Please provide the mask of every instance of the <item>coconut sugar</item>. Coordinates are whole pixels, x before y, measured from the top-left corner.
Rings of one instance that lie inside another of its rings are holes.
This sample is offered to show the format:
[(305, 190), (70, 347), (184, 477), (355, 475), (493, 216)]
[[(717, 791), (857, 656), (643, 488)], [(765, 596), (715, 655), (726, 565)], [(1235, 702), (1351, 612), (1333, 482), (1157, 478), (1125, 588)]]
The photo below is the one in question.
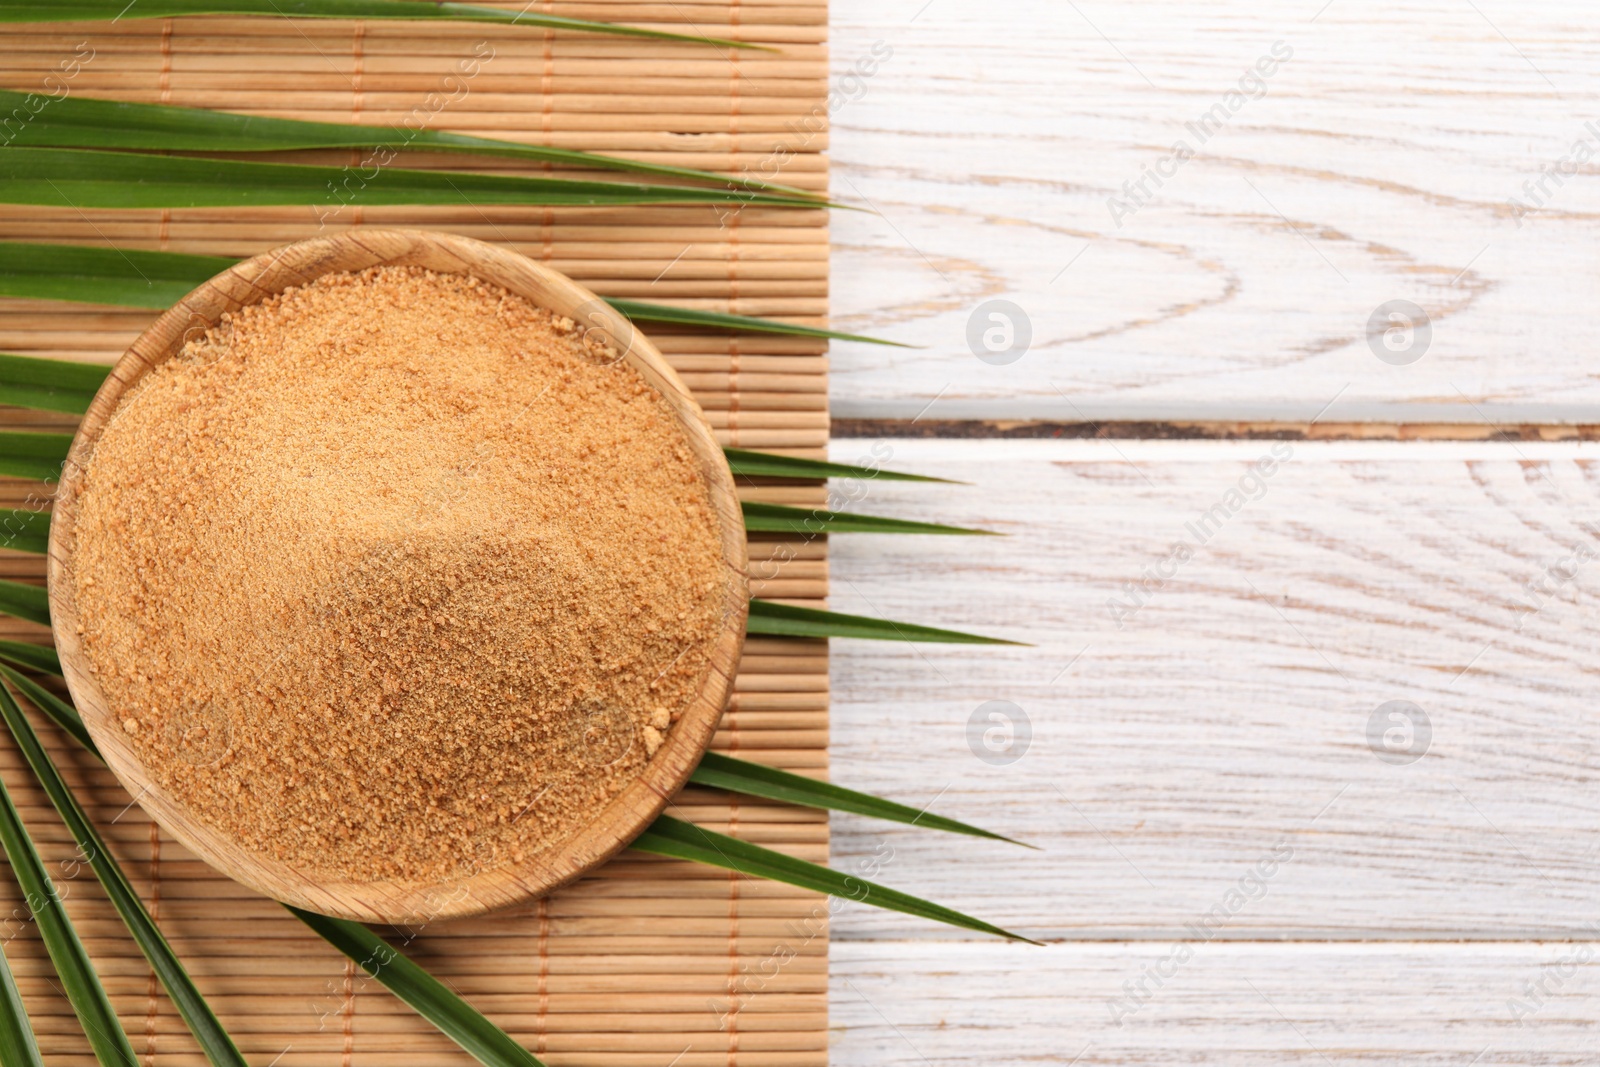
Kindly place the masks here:
[(508, 292), (470, 277), (391, 267), (325, 276), (235, 313), (148, 374), (119, 404), (88, 463), (81, 489), (72, 582), (84, 647), (98, 682), (150, 777), (168, 795), (244, 848), (326, 878), (442, 881), (517, 862), (570, 838), (638, 774), (702, 684), (719, 627), (725, 574), (708, 487), (687, 439), (660, 394), (594, 336)]

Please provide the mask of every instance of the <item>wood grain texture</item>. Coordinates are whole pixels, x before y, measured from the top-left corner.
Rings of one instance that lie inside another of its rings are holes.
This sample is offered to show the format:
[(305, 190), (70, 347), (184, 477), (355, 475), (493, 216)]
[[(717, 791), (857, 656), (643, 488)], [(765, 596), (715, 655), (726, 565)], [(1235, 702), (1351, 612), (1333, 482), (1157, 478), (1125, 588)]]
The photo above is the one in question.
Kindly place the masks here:
[[(1256, 1067), (1269, 1065), (1394, 1064), (1567, 1067), (1593, 1060), (1594, 1002), (1600, 983), (1592, 944), (1412, 944), (1352, 945), (1228, 943), (1195, 946), (1192, 958), (1171, 964), (1172, 945), (1067, 943), (1036, 951), (1024, 946), (843, 942), (834, 947), (833, 1015), (844, 1029), (832, 1048), (835, 1067), (921, 1067), (978, 1062), (1011, 1065), (1043, 1063), (1087, 1067), (1183, 1064)], [(1124, 988), (1159, 967), (1170, 976), (1144, 982), (1151, 995), (1134, 1002)], [(1138, 1003), (1115, 1014), (1115, 1004)]]
[[(883, 879), (1037, 938), (1175, 940), (1282, 848), (1293, 852), (1220, 925), (1217, 938), (1506, 940), (1594, 937), (1599, 857), (1600, 742), (1592, 712), (1600, 620), (1593, 609), (1600, 455), (1593, 444), (838, 440), (832, 455), (967, 481), (970, 487), (860, 483), (852, 507), (1002, 531), (1009, 538), (835, 538), (832, 607), (1034, 642), (1035, 648), (971, 648), (838, 642), (834, 652), (834, 780), (958, 817), (1043, 847), (1034, 852), (838, 817), (833, 860), (844, 868), (891, 849)], [(1372, 747), (1368, 723), (1391, 700), (1419, 705), (1432, 728), (1424, 756), (1406, 765), (1380, 759), (1388, 712)], [(1012, 701), (1031, 724), (1031, 743), (1014, 763), (983, 759), (987, 712), (974, 738), (968, 719), (990, 700)], [(835, 920), (835, 938), (851, 941), (954, 936), (869, 909), (850, 909)], [(1141, 607), (1131, 612), (1126, 587), (1153, 574)], [(1170, 565), (1176, 543), (1188, 542), (1192, 557)], [(1279, 449), (1270, 477), (1251, 469)]]
[[(836, 324), (929, 346), (923, 353), (838, 345), (832, 387), (838, 416), (912, 418), (939, 397), (928, 417), (1098, 421), (1108, 419), (1310, 419), (1338, 395), (1329, 419), (1423, 422), (1596, 421), (1600, 388), (1590, 357), (1596, 343), (1592, 249), (1600, 221), (1600, 124), (1588, 125), (1600, 84), (1600, 55), (1569, 3), (1432, 0), (1384, 7), (1355, 0), (1081, 3), (1010, 0), (984, 5), (867, 0), (833, 12), (833, 193), (881, 211), (835, 218)], [(966, 336), (974, 311), (991, 298), (1015, 302), (1031, 320), (1032, 347), (1013, 364), (996, 367), (976, 359)], [(1431, 320), (1431, 345), (1406, 367), (1380, 361), (1369, 347), (1369, 317), (1393, 299), (1413, 301)], [(1228, 95), (1277, 41), (1293, 55), (1232, 102)], [(1131, 195), (1124, 187), (1159, 167), (1173, 173)], [(1195, 152), (1179, 166), (1167, 161), (1181, 139)], [(1114, 196), (1137, 209), (1119, 220), (1107, 204)], [(1203, 140), (1190, 129), (1221, 105)], [(1512, 198), (1540, 208), (1522, 218)]]

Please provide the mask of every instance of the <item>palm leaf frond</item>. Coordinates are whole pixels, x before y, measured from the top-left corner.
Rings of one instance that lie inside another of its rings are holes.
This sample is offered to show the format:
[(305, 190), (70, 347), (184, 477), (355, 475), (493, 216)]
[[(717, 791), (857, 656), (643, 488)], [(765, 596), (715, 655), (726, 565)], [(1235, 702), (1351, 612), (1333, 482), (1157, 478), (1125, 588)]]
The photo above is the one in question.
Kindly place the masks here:
[(874, 796), (765, 765), (708, 752), (691, 776), (692, 783), (817, 809), (845, 812), (931, 829), (1034, 847), (972, 825)]
[[(9, 144), (17, 146), (220, 153), (345, 148), (397, 149), (503, 157), (594, 169), (614, 170), (773, 191), (814, 199), (815, 194), (791, 186), (778, 186), (741, 177), (585, 152), (423, 129), (319, 122), (239, 114), (205, 109), (105, 100), (73, 95), (58, 99), (16, 129)], [(0, 88), (0, 115), (22, 106), (30, 94)]]
[[(867, 533), (1001, 536), (990, 531), (937, 524), (918, 522), (864, 514), (794, 507), (745, 501), (742, 505), (746, 530), (765, 532), (781, 532), (814, 535), (838, 533)], [(0, 518), (0, 531), (4, 530), (4, 520)]]
[(638, 37), (727, 47), (773, 51), (769, 46), (704, 36), (688, 35), (617, 24), (514, 11), (460, 3), (401, 0), (140, 0), (130, 3), (119, 0), (0, 0), (0, 23), (165, 18), (198, 15), (219, 15), (309, 18), (425, 20), (503, 23), (535, 28)]
[(294, 915), (347, 956), (486, 1067), (541, 1067), (540, 1061), (443, 984), (363, 925), (345, 920), (324, 916), (284, 905)]
[(0, 660), (30, 670), (59, 675), (63, 674), (58, 655), (53, 648), (29, 643), (6, 640), (0, 640)]
[(46, 626), (50, 625), (48, 593), (44, 587), (6, 580), (0, 580), (0, 612), (18, 618)]
[(60, 897), (4, 783), (0, 779), (0, 840), (15, 878), (68, 999), (100, 1064), (116, 1066), (138, 1064), (137, 1058), (82, 943), (68, 917)]
[[(239, 261), (229, 258), (101, 247), (26, 243), (0, 243), (0, 295), (162, 309), (169, 307), (198, 286)], [(850, 340), (883, 345), (898, 344), (884, 339), (838, 332), (771, 319), (698, 310), (625, 299), (607, 299), (611, 305), (634, 321), (800, 337)]]
[(52, 482), (58, 478), (70, 448), (71, 435), (52, 433), (18, 432), (0, 432), (0, 475)]
[(748, 875), (766, 878), (803, 888), (1008, 939), (1030, 940), (955, 910), (895, 890), (726, 835), (665, 815), (658, 817), (629, 847), (656, 855), (699, 862)]
[[(0, 714), (40, 785), (59, 814), (78, 847), (79, 853), (97, 876), (111, 902), (210, 1062), (218, 1067), (247, 1067), (245, 1060), (185, 970), (47, 754), (32, 727), (9, 692), (0, 685)], [(8, 676), (13, 672), (1, 666)]]
[(0, 1062), (10, 1067), (44, 1067), (42, 1056), (12, 971), (4, 955), (0, 953)]
[[(0, 242), (0, 295), (99, 304), (164, 309), (176, 303), (196, 287), (239, 262), (231, 258), (90, 246)], [(51, 381), (64, 386), (69, 381), (64, 370)], [(23, 379), (21, 384), (38, 384), (35, 379)], [(91, 365), (65, 364), (76, 368)]]
[(881, 468), (850, 465), (802, 458), (727, 448), (726, 453), (735, 476), (810, 479), (842, 478), (929, 482), (955, 484), (943, 479), (894, 471)]
[(778, 334), (819, 339), (841, 340), (904, 348), (911, 348), (915, 346), (875, 337), (752, 317), (668, 306), (617, 298), (607, 300), (617, 310), (634, 320), (745, 332)]
[(76, 209), (107, 209), (296, 206), (460, 205), (505, 204), (568, 206), (711, 204), (814, 208), (828, 206), (824, 201), (757, 191), (422, 170), (391, 167), (369, 181), (341, 167), (168, 156), (71, 148), (12, 147), (0, 151), (0, 202)]
[(42, 554), (47, 552), (50, 515), (49, 511), (36, 511), (25, 509), (0, 509), (0, 548)]
[(751, 599), (747, 627), (747, 633), (779, 636), (819, 638), (834, 637), (907, 642), (1000, 645), (1020, 645), (1024, 643), (880, 618), (865, 617), (784, 604), (758, 599)]
[(22, 407), (80, 414), (86, 411), (89, 403), (106, 374), (106, 368), (94, 365), (44, 359), (0, 353), (0, 403)]
[(81, 717), (73, 706), (5, 663), (0, 663), (0, 676), (6, 680), (32, 704), (96, 758), (101, 758), (99, 751)]

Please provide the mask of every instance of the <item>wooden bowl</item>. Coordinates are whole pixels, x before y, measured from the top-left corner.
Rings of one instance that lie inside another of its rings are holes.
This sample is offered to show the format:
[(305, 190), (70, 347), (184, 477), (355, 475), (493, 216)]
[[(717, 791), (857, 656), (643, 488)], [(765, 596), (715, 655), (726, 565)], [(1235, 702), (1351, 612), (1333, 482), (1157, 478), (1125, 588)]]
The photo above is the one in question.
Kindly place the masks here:
[[(742, 645), (748, 605), (745, 532), (729, 466), (699, 406), (652, 343), (588, 289), (518, 254), (468, 238), (434, 232), (364, 230), (295, 243), (244, 261), (203, 284), (162, 315), (124, 354), (96, 396), (75, 437), (54, 506), (49, 545), (49, 600), (57, 646), (69, 689), (95, 742), (118, 779), (162, 828), (211, 866), (263, 894), (308, 910), (356, 920), (383, 923), (414, 923), (481, 913), (527, 901), (572, 881), (612, 857), (647, 826), (682, 786), (709, 745), (728, 697)], [(229, 312), (324, 274), (365, 269), (377, 265), (409, 265), (476, 276), (591, 328), (607, 329), (628, 362), (665, 398), (700, 462), (720, 527), (724, 581), (722, 623), (702, 688), (641, 773), (572, 838), (525, 861), (436, 884), (402, 879), (358, 882), (313, 878), (289, 864), (246, 851), (230, 838), (197, 818), (153, 781), (120, 728), (121, 717), (108, 707), (80, 641), (71, 570), (75, 544), (75, 522), (84, 469), (119, 400), (139, 379)]]

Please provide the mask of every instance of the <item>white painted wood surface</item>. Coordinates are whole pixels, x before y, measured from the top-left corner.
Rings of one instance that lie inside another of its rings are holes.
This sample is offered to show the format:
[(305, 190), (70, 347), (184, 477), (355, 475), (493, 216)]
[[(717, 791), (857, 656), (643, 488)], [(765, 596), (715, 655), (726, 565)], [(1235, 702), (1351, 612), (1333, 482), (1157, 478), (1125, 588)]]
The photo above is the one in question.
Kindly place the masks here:
[[(832, 1023), (841, 1029), (831, 1049), (833, 1063), (901, 1067), (959, 1064), (1054, 1064), (1096, 1067), (1175, 1063), (1243, 1067), (1275, 1065), (1426, 1064), (1483, 1067), (1592, 1064), (1595, 1046), (1594, 1002), (1600, 987), (1593, 946), (1514, 944), (1289, 945), (1216, 943), (1196, 947), (1192, 959), (1170, 963), (1172, 945), (1070, 944), (1035, 951), (991, 945), (876, 945), (840, 941), (833, 949)], [(1135, 1010), (1113, 1015), (1113, 1007), (1128, 1000), (1123, 986), (1157, 967), (1172, 973)]]
[[(1597, 1012), (1592, 968), (1563, 987), (1561, 1003), (1519, 1028), (1503, 1003), (1542, 960), (1594, 939), (1600, 908), (1600, 734), (1593, 714), (1600, 629), (1592, 598), (1600, 578), (1600, 447), (1579, 444), (835, 440), (832, 454), (967, 481), (971, 486), (834, 483), (858, 510), (984, 526), (1005, 538), (833, 538), (831, 607), (1027, 640), (1031, 649), (834, 642), (833, 779), (955, 815), (1042, 846), (1036, 853), (836, 817), (832, 860), (845, 869), (889, 848), (883, 880), (1057, 944), (1041, 950), (995, 945), (870, 909), (848, 908), (836, 919), (832, 995), (840, 1064), (917, 1062), (888, 1019), (931, 1061), (1069, 1062), (1092, 1036), (1097, 1046), (1082, 1062), (1320, 1062), (1246, 984), (1253, 980), (1330, 1058), (1465, 1064), (1491, 1043), (1498, 1063), (1564, 1063), (1593, 1046)], [(1196, 960), (1133, 1025), (1109, 1028), (1106, 997), (1212, 918)], [(969, 742), (968, 717), (991, 700), (1013, 701), (1031, 721), (1031, 743), (1014, 763), (985, 762)], [(1387, 763), (1368, 742), (1369, 718), (1391, 700), (1414, 701), (1431, 722), (1431, 741), (1415, 763)], [(1173, 553), (1216, 506), (1203, 543), (1121, 624), (1107, 602)], [(1277, 449), (1271, 474), (1253, 478), (1252, 467)]]
[[(1339, 395), (1329, 418), (1392, 421), (1600, 421), (1594, 245), (1600, 233), (1600, 46), (1588, 7), (1563, 0), (1428, 0), (1382, 5), (1371, 0), (1059, 2), (1048, 0), (859, 0), (833, 5), (831, 38), (835, 88), (831, 150), (834, 193), (882, 212), (836, 215), (832, 308), (838, 325), (926, 345), (926, 352), (836, 345), (831, 386), (836, 417), (914, 417), (936, 398), (929, 418), (1166, 419), (1308, 419)], [(992, 298), (1013, 301), (1031, 319), (1032, 347), (1013, 364), (995, 367), (974, 357), (966, 336), (975, 309)], [(1420, 360), (1405, 366), (1380, 362), (1368, 345), (1369, 318), (1381, 303), (1409, 299), (1430, 316), (1431, 340)], [(1291, 52), (1250, 99), (1227, 95), (1276, 42)], [(1136, 199), (1122, 189), (1158, 165), (1173, 173)], [(1220, 104), (1225, 111), (1204, 143), (1188, 127)], [(1180, 167), (1162, 162), (1181, 138), (1196, 153)], [(1564, 170), (1530, 195), (1523, 185), (1559, 163)], [(1107, 203), (1114, 195), (1138, 210), (1115, 220)], [(1519, 220), (1511, 199), (1546, 206)]]

